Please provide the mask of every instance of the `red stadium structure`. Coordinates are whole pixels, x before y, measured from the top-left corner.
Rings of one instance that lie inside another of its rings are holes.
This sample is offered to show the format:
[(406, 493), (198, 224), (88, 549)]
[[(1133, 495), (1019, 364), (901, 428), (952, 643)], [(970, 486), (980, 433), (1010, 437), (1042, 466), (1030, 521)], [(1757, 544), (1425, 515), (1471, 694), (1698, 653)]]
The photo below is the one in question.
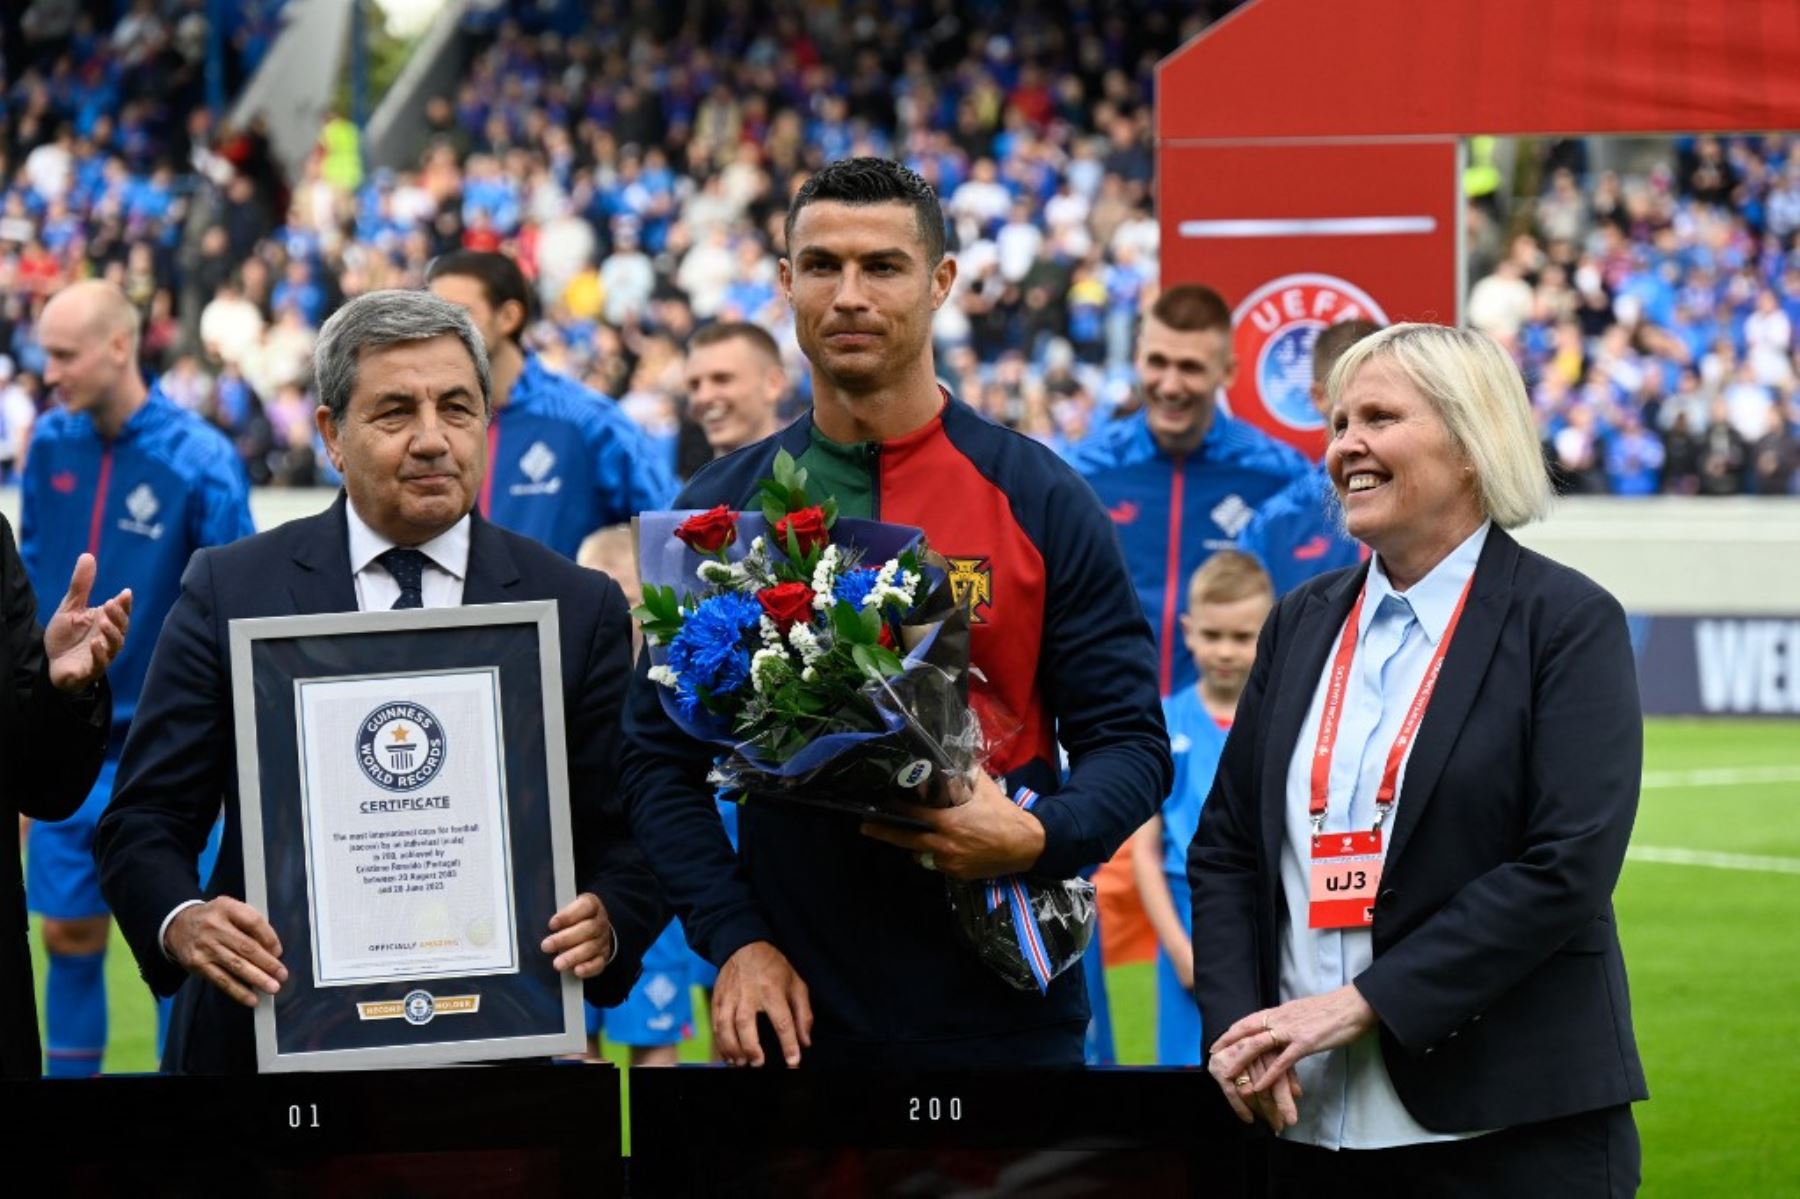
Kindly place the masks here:
[(1344, 318), (1455, 320), (1463, 297), (1461, 138), (1470, 135), (1670, 134), (1771, 131), (1800, 127), (1800, 4), (1787, 0), (1743, 0), (1727, 5), (1678, 0), (1507, 0), (1503, 4), (1467, 0), (1253, 0), (1160, 63), (1157, 79), (1158, 180), (1163, 282), (1204, 281), (1218, 288), (1238, 311), (1239, 377), (1229, 393), (1233, 412), (1315, 456), (1323, 450), (1324, 431), (1303, 398), (1312, 338), (1323, 325)]

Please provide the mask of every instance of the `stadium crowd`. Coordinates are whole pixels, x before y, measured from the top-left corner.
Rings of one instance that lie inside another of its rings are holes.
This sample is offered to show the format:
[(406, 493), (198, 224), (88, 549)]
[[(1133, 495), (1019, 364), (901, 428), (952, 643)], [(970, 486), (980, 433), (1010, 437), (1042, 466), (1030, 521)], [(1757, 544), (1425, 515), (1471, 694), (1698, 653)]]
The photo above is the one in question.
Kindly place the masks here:
[[(1204, 5), (1043, 3), (1025, 20), (1009, 6), (925, 0), (874, 7), (720, 6), (693, 20), (625, 3), (500, 4), (468, 17), (472, 63), (457, 91), (428, 101), (430, 135), (411, 169), (364, 171), (353, 128), (334, 119), (299, 178), (283, 181), (261, 130), (216, 123), (201, 100), (207, 7), (200, 0), (36, 1), (4, 33), (31, 51), (8, 54), (0, 207), (0, 475), (14, 470), (44, 392), (34, 322), (45, 298), (72, 279), (99, 276), (121, 284), (145, 316), (144, 362), (170, 395), (227, 430), (257, 485), (332, 482), (314, 438), (308, 359), (319, 324), (347, 298), (381, 287), (421, 285), (430, 259), (451, 249), (504, 250), (524, 267), (539, 304), (528, 337), (546, 365), (615, 398), (684, 476), (708, 456), (682, 396), (680, 360), (689, 333), (712, 320), (749, 320), (775, 332), (797, 385), (783, 412), (799, 411), (809, 398), (775, 272), (787, 199), (809, 171), (850, 154), (890, 155), (917, 169), (942, 195), (961, 272), (935, 330), (945, 382), (979, 409), (1068, 453), (1132, 395), (1132, 332), (1159, 285), (1150, 66), (1218, 14)], [(1468, 319), (1510, 345), (1525, 371), (1562, 486), (1581, 492), (1784, 493), (1794, 489), (1798, 425), (1793, 325), (1799, 318), (1800, 141), (1770, 137), (1683, 141), (1676, 161), (1641, 177), (1552, 169), (1526, 222), (1472, 205), (1476, 267)], [(227, 5), (234, 81), (266, 52), (280, 3)]]

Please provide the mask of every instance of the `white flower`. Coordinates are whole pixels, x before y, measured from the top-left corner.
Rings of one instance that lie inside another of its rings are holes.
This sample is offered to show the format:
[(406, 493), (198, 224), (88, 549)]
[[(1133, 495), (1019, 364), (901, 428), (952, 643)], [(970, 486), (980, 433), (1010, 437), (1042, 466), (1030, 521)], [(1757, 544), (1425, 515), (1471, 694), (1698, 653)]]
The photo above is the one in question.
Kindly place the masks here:
[(702, 582), (710, 584), (730, 585), (735, 583), (743, 573), (741, 567), (735, 564), (724, 563), (714, 560), (705, 560), (696, 569), (696, 574)]
[(809, 665), (804, 668), (800, 676), (804, 682), (811, 683), (817, 682), (819, 678), (819, 674), (815, 667)]
[(783, 643), (783, 638), (778, 626), (772, 618), (765, 614), (760, 618), (759, 627), (760, 637), (765, 647), (781, 647)]
[[(901, 572), (898, 560), (888, 560), (879, 570), (875, 581), (862, 603), (863, 609), (878, 608), (891, 600), (903, 608), (912, 608), (920, 576), (913, 572)], [(899, 576), (900, 582), (896, 586), (895, 578)]]
[(791, 676), (793, 665), (785, 650), (778, 648), (766, 648), (756, 651), (752, 659), (750, 674), (755, 691), (760, 694), (772, 686), (778, 685), (784, 677)]
[(679, 677), (678, 672), (665, 665), (651, 667), (647, 676), (654, 682), (671, 689), (677, 686)]
[(814, 593), (813, 606), (816, 610), (823, 611), (829, 608), (834, 602), (833, 593), (840, 560), (840, 551), (836, 545), (828, 545), (822, 553), (811, 580), (811, 587)]
[(803, 664), (809, 667), (825, 654), (825, 650), (810, 627), (803, 623), (797, 621), (790, 629), (787, 642), (800, 654)]

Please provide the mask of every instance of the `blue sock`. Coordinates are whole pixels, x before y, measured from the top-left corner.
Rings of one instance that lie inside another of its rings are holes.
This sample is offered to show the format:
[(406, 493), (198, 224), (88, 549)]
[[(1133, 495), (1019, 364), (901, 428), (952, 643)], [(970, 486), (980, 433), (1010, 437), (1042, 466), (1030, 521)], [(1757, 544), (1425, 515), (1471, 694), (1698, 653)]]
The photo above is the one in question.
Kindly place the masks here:
[(49, 955), (45, 1005), (46, 1011), (47, 1076), (54, 1078), (90, 1077), (100, 1073), (108, 1031), (104, 973), (104, 953), (84, 955)]
[(173, 996), (167, 997), (158, 997), (153, 995), (156, 1011), (157, 1028), (156, 1039), (156, 1059), (159, 1064), (163, 1058), (174, 1000)]

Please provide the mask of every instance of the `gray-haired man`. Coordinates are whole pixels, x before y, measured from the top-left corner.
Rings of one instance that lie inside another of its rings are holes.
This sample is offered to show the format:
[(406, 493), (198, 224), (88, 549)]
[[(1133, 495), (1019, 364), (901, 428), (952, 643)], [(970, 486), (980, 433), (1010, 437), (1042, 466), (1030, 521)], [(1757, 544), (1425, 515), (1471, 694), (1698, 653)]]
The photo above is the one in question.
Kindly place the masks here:
[[(481, 519), (473, 510), (485, 471), (491, 382), (480, 337), (462, 310), (425, 292), (387, 291), (354, 299), (327, 322), (315, 347), (319, 427), (346, 491), (326, 512), (193, 557), (180, 597), (161, 633), (110, 806), (95, 839), (103, 889), (151, 986), (161, 995), (179, 991), (163, 1066), (179, 1073), (227, 1073), (254, 1070), (251, 1012), (262, 994), (276, 994), (287, 977), (279, 931), (244, 901), (228, 637), (229, 621), (246, 617), (553, 599), (558, 602), (578, 898), (555, 915), (541, 946), (558, 968), (588, 981), (588, 999), (603, 1006), (621, 1000), (665, 917), (659, 890), (628, 836), (613, 790), (613, 760), (631, 648), (626, 604), (615, 582)], [(195, 881), (195, 854), (222, 805), (227, 822), (219, 863), (204, 896)]]

